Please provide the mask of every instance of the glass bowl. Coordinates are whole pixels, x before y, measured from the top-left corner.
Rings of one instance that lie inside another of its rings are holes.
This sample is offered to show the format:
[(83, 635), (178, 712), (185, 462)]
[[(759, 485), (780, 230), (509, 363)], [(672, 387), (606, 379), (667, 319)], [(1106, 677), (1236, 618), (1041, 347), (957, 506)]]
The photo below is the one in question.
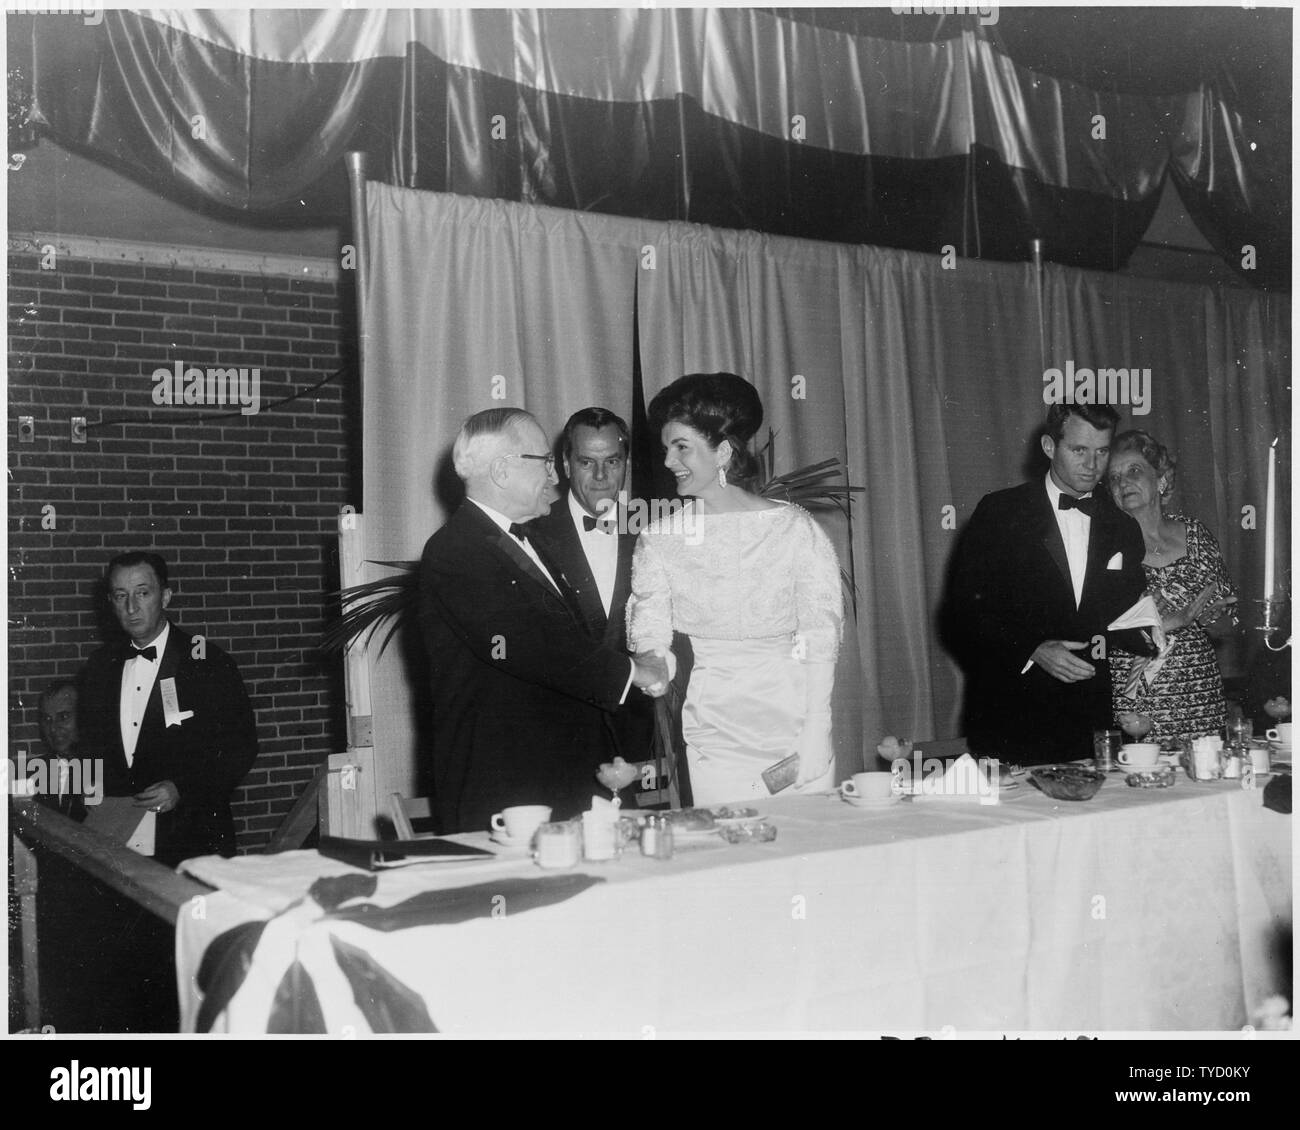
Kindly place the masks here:
[(1074, 764), (1056, 764), (1033, 767), (1027, 771), (1027, 776), (1043, 792), (1055, 800), (1078, 801), (1092, 799), (1106, 779), (1106, 774), (1096, 769)]

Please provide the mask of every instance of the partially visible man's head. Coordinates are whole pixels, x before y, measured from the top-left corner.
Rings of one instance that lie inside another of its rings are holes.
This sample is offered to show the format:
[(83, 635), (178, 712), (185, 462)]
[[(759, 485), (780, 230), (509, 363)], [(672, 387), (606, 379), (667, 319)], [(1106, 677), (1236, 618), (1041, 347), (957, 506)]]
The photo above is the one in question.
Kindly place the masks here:
[(1051, 474), (1058, 487), (1067, 493), (1076, 496), (1087, 494), (1097, 486), (1106, 471), (1111, 443), (1120, 416), (1113, 407), (1104, 405), (1053, 405), (1049, 411), (1041, 446), (1051, 462)]
[(38, 701), (38, 720), (43, 743), (48, 753), (58, 757), (71, 757), (78, 742), (77, 717), (77, 689), (75, 683), (65, 680), (54, 684), (43, 692)]
[(475, 414), (465, 421), (453, 445), (453, 461), (457, 474), (465, 481), (468, 496), (521, 523), (546, 514), (555, 495), (556, 480), (553, 455), (544, 431), (532, 415), (518, 408), (496, 408)]
[(564, 426), (562, 449), (565, 471), (573, 497), (588, 514), (598, 517), (616, 503), (625, 482), (628, 468), (629, 434), (626, 423), (614, 413), (599, 407), (588, 407), (574, 414)]
[(165, 610), (169, 605), (172, 593), (169, 587), (167, 566), (161, 556), (149, 552), (133, 551), (118, 555), (110, 561), (106, 571), (108, 598), (120, 626), (137, 646), (142, 647), (153, 641), (161, 632), (165, 623)]

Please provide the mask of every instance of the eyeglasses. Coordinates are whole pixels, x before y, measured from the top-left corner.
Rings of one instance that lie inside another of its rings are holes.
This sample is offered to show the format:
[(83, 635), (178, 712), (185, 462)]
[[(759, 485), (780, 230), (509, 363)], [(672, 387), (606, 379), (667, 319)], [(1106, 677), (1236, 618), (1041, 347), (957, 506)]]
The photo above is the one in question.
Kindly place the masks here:
[(545, 464), (545, 468), (548, 473), (553, 473), (556, 465), (556, 460), (553, 454), (542, 455), (525, 453), (511, 453), (505, 457), (516, 457), (529, 460), (541, 461)]

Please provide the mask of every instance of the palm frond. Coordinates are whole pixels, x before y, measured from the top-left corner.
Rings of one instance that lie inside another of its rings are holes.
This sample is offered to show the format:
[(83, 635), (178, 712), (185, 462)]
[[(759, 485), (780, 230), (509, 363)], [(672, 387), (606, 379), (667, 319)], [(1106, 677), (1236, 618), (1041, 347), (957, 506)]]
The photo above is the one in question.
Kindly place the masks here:
[(379, 650), (381, 656), (399, 627), (414, 623), (418, 605), (418, 561), (399, 562), (370, 562), (400, 571), (397, 576), (382, 578), (347, 588), (337, 592), (342, 610), (340, 616), (329, 624), (322, 636), (320, 650), (326, 653), (342, 652), (355, 641), (367, 646), (377, 630), (388, 620), (392, 622)]
[[(848, 476), (840, 460), (832, 457), (779, 475), (775, 473), (775, 432), (769, 427), (767, 439), (757, 451), (758, 472), (755, 489), (761, 496), (800, 505), (808, 509), (827, 509), (834, 507), (842, 513), (851, 527), (852, 517), (851, 509), (852, 495), (863, 492), (865, 488), (836, 480)], [(855, 617), (857, 613), (857, 593), (851, 558), (849, 568), (840, 570), (842, 582), (849, 595)]]

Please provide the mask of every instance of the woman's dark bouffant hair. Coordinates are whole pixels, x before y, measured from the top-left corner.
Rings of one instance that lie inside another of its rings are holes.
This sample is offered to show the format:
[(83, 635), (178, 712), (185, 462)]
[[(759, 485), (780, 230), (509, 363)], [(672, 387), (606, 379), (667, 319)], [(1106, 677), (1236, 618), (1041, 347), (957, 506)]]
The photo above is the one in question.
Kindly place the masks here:
[(651, 432), (658, 438), (666, 424), (673, 422), (686, 424), (705, 436), (711, 447), (716, 448), (724, 439), (730, 442), (732, 458), (727, 470), (730, 479), (750, 480), (757, 474), (758, 464), (747, 445), (763, 421), (763, 407), (757, 392), (751, 384), (735, 374), (721, 372), (709, 374), (689, 374), (674, 381), (654, 397), (647, 410)]

